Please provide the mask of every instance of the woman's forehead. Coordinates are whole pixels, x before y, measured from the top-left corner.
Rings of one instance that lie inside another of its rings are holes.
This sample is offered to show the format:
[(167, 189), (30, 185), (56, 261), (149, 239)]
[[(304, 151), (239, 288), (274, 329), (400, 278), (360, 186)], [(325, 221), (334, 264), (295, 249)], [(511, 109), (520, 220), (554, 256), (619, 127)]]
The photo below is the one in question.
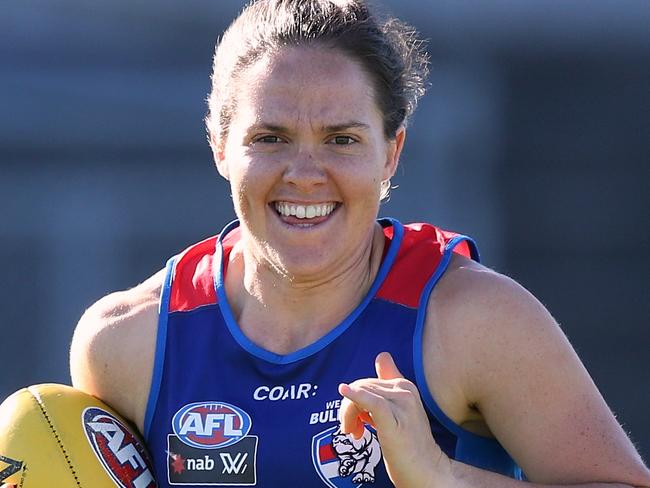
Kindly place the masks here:
[(348, 120), (380, 116), (373, 96), (374, 92), (369, 77), (360, 66), (347, 56), (335, 50), (310, 48), (293, 48), (282, 50), (272, 56), (265, 56), (243, 72), (239, 78), (236, 90), (237, 103), (235, 116), (258, 124), (262, 118), (265, 123), (279, 123), (304, 118), (324, 124), (341, 123)]

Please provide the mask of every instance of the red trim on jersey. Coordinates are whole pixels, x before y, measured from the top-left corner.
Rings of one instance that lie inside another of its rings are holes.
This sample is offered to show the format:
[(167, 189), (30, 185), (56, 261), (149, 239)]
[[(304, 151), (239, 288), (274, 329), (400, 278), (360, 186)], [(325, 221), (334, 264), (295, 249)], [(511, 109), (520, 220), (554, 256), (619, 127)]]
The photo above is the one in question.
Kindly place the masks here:
[[(404, 234), (401, 246), (391, 269), (375, 297), (417, 309), (419, 304), (421, 293), (427, 282), (431, 278), (439, 264), (447, 244), (450, 240), (458, 234), (439, 229), (429, 224), (417, 223), (404, 226)], [(453, 251), (470, 258), (470, 249), (466, 242), (462, 242)], [(393, 227), (383, 229), (387, 240), (393, 238)]]
[[(170, 295), (169, 312), (188, 311), (207, 305), (218, 303), (214, 283), (214, 257), (216, 250), (216, 241), (219, 236), (213, 236), (189, 247), (179, 255), (176, 262)], [(239, 229), (234, 229), (224, 240), (223, 246), (226, 259), (233, 245), (238, 239), (240, 234)]]
[[(440, 261), (446, 245), (457, 234), (439, 229), (429, 224), (418, 223), (404, 226), (404, 235), (400, 249), (391, 269), (375, 297), (414, 308), (418, 307), (421, 293), (426, 283), (435, 271)], [(217, 300), (214, 284), (214, 273), (213, 264), (217, 236), (213, 236), (186, 249), (177, 258), (170, 296), (170, 312), (189, 311), (205, 305), (216, 304)], [(223, 245), (226, 267), (230, 250), (240, 235), (240, 229), (236, 228), (225, 237)], [(470, 258), (470, 250), (466, 242), (462, 242), (453, 251)], [(385, 254), (393, 237), (393, 226), (384, 229), (386, 240)]]

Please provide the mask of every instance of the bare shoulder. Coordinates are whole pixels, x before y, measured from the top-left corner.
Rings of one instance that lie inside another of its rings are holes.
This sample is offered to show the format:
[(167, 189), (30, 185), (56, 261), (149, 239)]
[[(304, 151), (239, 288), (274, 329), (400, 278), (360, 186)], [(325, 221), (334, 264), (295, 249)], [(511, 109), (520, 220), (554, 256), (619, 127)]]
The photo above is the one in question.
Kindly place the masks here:
[[(560, 327), (541, 302), (514, 280), (460, 256), (455, 256), (429, 300), (424, 341), (425, 352), (436, 353), (439, 357), (425, 363), (425, 370), (433, 392), (454, 399), (446, 403), (458, 422), (482, 422), (516, 460), (531, 481), (543, 483), (624, 482), (645, 487), (649, 475), (634, 447), (616, 420)], [(439, 368), (451, 378), (448, 382), (433, 368)]]
[[(494, 436), (479, 408), (477, 391), (474, 386), (482, 387), (480, 378), (475, 375), (474, 368), (480, 369), (488, 358), (501, 356), (496, 348), (503, 346), (503, 339), (515, 340), (505, 329), (509, 326), (517, 327), (512, 320), (504, 320), (504, 317), (528, 315), (534, 316), (545, 315), (543, 327), (553, 327), (554, 323), (544, 308), (534, 297), (514, 281), (474, 261), (458, 255), (454, 255), (447, 270), (429, 297), (424, 338), (426, 376), (433, 395), (440, 407), (454, 422), (475, 433), (490, 437)], [(531, 325), (530, 318), (522, 322)]]
[(537, 350), (540, 345), (536, 338), (551, 341), (553, 346), (569, 346), (567, 339), (554, 319), (542, 304), (522, 286), (510, 278), (462, 256), (454, 255), (448, 269), (430, 296), (427, 312), (427, 325), (431, 325), (436, 337), (451, 348), (461, 347), (466, 353), (459, 358), (466, 370), (482, 367), (476, 362), (513, 348), (523, 351), (529, 348)]
[[(436, 370), (445, 369), (453, 379), (457, 394), (462, 393), (463, 406), (474, 411), (474, 416), (469, 410), (465, 412), (466, 418), (482, 419), (479, 408), (487, 389), (495, 385), (483, 383), (482, 374), (486, 366), (490, 365), (491, 375), (503, 382), (507, 381), (498, 369), (511, 367), (507, 360), (513, 352), (526, 354), (525, 350), (530, 348), (534, 354), (541, 354), (539, 340), (549, 345), (551, 350), (558, 351), (557, 344), (568, 346), (568, 341), (551, 315), (535, 297), (512, 279), (471, 260), (455, 254), (448, 269), (432, 292), (428, 302), (425, 336), (425, 347), (435, 348), (437, 361)], [(463, 416), (456, 412), (456, 418)]]
[(153, 365), (158, 317), (158, 305), (164, 274), (162, 270), (134, 288), (110, 294), (93, 304), (82, 316), (75, 330), (70, 351), (70, 365), (72, 380), (75, 387), (100, 398), (142, 429)]

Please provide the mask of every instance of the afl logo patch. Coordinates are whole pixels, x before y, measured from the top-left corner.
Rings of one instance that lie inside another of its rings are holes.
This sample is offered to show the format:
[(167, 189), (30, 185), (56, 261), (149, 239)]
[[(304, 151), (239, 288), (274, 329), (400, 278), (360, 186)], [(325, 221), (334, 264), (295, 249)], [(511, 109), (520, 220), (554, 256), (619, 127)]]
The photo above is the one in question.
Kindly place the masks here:
[(87, 407), (82, 414), (82, 421), (86, 436), (93, 450), (105, 469), (118, 486), (124, 488), (153, 488), (157, 486), (153, 478), (151, 466), (144, 448), (137, 438), (116, 418), (110, 413), (102, 409), (94, 407)]
[(242, 440), (250, 431), (252, 424), (251, 417), (241, 408), (222, 402), (199, 402), (186, 405), (176, 412), (172, 420), (172, 427), (175, 434), (186, 445), (202, 449), (215, 449), (230, 446)]

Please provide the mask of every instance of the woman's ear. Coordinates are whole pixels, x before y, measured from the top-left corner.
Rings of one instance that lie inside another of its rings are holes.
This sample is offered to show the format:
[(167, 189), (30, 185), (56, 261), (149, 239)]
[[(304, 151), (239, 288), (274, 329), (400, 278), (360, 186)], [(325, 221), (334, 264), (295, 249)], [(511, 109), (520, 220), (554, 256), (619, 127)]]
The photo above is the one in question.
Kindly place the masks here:
[(385, 171), (383, 180), (389, 180), (394, 175), (399, 163), (399, 159), (404, 145), (406, 134), (406, 129), (404, 126), (400, 126), (397, 131), (394, 139), (389, 141), (385, 167)]
[(228, 166), (226, 162), (225, 157), (224, 143), (222, 139), (217, 137), (214, 133), (210, 133), (210, 144), (215, 164), (219, 173), (224, 179), (229, 180)]

